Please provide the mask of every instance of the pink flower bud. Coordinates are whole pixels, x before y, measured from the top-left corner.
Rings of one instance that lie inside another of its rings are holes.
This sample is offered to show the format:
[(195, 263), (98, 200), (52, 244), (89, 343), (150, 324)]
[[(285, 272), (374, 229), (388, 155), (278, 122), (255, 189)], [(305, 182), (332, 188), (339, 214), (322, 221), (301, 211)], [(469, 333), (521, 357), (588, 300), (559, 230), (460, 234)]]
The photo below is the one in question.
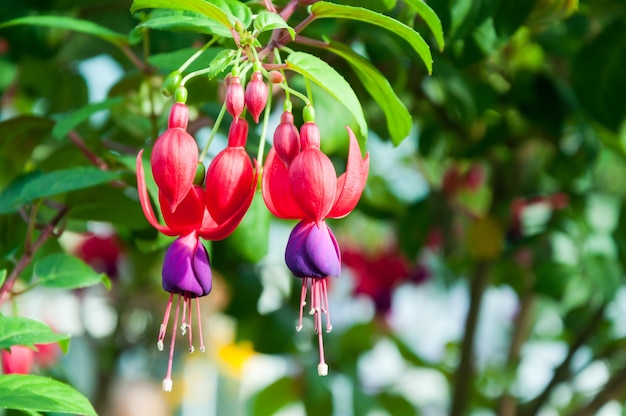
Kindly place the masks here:
[(225, 98), (226, 108), (229, 113), (234, 119), (238, 119), (243, 111), (244, 105), (245, 105), (244, 90), (242, 85), (238, 76), (232, 76), (227, 86), (226, 90), (226, 94)]
[(183, 103), (177, 102), (171, 107), (168, 123), (168, 128), (177, 128), (186, 129), (188, 122), (188, 113), (189, 115), (188, 107)]
[(2, 364), (2, 370), (4, 374), (29, 374), (32, 368), (34, 357), (34, 352), (32, 349), (19, 345), (10, 346), (10, 351), (2, 350), (0, 353)]
[(246, 143), (248, 132), (248, 122), (244, 119), (237, 119), (232, 122), (229, 130), (228, 139), (228, 147), (244, 147)]
[(276, 84), (280, 84), (282, 81), (283, 83), (283, 76), (279, 71), (275, 71), (275, 70), (270, 72), (268, 77), (271, 83)]
[(305, 122), (301, 127), (300, 131), (300, 135), (301, 145), (302, 149), (315, 148), (319, 149), (320, 145), (320, 134), (318, 126), (313, 122)]
[(296, 155), (300, 152), (300, 135), (295, 125), (292, 113), (285, 111), (281, 117), (281, 122), (277, 127), (274, 133), (273, 139), (275, 151), (280, 159), (288, 166)]
[(252, 73), (251, 79), (246, 88), (245, 95), (245, 104), (252, 115), (256, 124), (258, 123), (260, 114), (264, 109), (266, 105), (268, 96), (268, 86), (263, 81), (262, 75), (260, 71), (256, 71)]

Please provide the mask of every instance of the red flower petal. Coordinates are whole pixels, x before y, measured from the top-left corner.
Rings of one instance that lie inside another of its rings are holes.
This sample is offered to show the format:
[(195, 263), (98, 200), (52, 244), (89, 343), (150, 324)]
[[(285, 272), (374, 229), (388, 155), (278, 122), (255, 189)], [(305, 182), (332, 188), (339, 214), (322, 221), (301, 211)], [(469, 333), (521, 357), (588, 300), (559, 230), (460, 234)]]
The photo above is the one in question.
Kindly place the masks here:
[(340, 218), (349, 214), (354, 208), (358, 202), (366, 183), (369, 169), (369, 153), (362, 160), (360, 149), (356, 138), (350, 128), (346, 127), (348, 131), (350, 141), (346, 172), (340, 176), (337, 182), (337, 197), (331, 211), (327, 216), (331, 218)]
[(337, 179), (335, 170), (333, 165), (329, 158), (318, 149), (313, 146), (302, 151), (294, 158), (289, 167), (289, 184), (295, 200), (307, 217), (317, 223), (322, 220), (327, 216), (334, 204), (337, 187)]
[(272, 214), (280, 218), (287, 219), (301, 219), (306, 216), (296, 202), (292, 194), (289, 183), (289, 176), (287, 167), (277, 155), (274, 147), (272, 147), (267, 156), (263, 171), (262, 184), (262, 192), (265, 203)]
[(178, 235), (177, 232), (172, 230), (168, 227), (161, 225), (158, 221), (154, 213), (150, 200), (145, 181), (145, 176), (142, 161), (143, 148), (138, 154), (136, 161), (137, 184), (138, 188), (138, 194), (141, 206), (145, 216), (148, 221), (152, 226), (165, 235), (172, 236)]
[(205, 208), (205, 201), (204, 192), (200, 186), (192, 186), (186, 197), (181, 202), (175, 210), (171, 211), (170, 205), (161, 192), (159, 192), (159, 201), (163, 217), (166, 224), (179, 235), (185, 235), (201, 227)]
[[(221, 240), (229, 236), (237, 227), (245, 215), (251, 203), (255, 193), (255, 188), (253, 187), (251, 192), (249, 192), (245, 199), (237, 210), (227, 219), (223, 222), (218, 224), (211, 216), (208, 210), (206, 208), (202, 226), (198, 231), (199, 236), (208, 240)], [(257, 168), (254, 173), (253, 184), (257, 182)]]
[(227, 147), (216, 156), (209, 166), (206, 178), (206, 195), (205, 200), (207, 209), (217, 223), (222, 223), (235, 214), (250, 194), (254, 192), (256, 186), (252, 163), (243, 147)]
[(159, 137), (155, 143), (150, 157), (153, 176), (158, 187), (174, 210), (186, 195), (193, 184), (198, 161), (198, 148), (196, 142), (186, 131), (181, 128), (169, 128)]

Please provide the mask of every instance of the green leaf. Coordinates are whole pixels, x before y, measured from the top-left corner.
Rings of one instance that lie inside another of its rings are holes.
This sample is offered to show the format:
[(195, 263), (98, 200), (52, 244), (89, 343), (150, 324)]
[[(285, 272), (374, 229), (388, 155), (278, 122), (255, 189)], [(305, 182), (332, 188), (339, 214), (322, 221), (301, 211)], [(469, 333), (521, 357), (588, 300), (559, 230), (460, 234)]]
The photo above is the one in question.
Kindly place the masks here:
[(269, 31), (277, 29), (286, 29), (290, 34), (293, 41), (295, 38), (295, 33), (294, 29), (287, 24), (282, 17), (275, 13), (267, 11), (260, 11), (254, 21), (254, 29), (259, 32)]
[(406, 4), (417, 12), (432, 32), (434, 36), (440, 51), (443, 51), (445, 44), (443, 30), (441, 21), (437, 15), (429, 5), (424, 0), (403, 0)]
[[(157, 15), (139, 24), (136, 28), (146, 28), (169, 31), (202, 33), (204, 34), (224, 36), (224, 31), (223, 26), (217, 23), (213, 20), (209, 19), (202, 15), (188, 15), (180, 11), (169, 11), (163, 10)], [(227, 36), (232, 35), (227, 30)]]
[(424, 40), (421, 35), (408, 26), (391, 17), (362, 8), (342, 5), (320, 1), (315, 3), (311, 7), (311, 13), (315, 19), (322, 18), (344, 18), (366, 22), (375, 25), (393, 32), (407, 41), (413, 48), (421, 58), (427, 67), (429, 74), (432, 73), (432, 56), (428, 45)]
[(300, 74), (316, 83), (340, 102), (352, 113), (356, 120), (359, 127), (359, 135), (363, 140), (367, 135), (367, 126), (361, 105), (356, 95), (346, 80), (330, 66), (325, 62), (315, 56), (302, 52), (293, 52), (287, 58), (285, 62), (288, 68)]
[(87, 399), (72, 387), (68, 385), (47, 377), (28, 375), (12, 375), (0, 375), (0, 408), (13, 409), (24, 409), (28, 411), (69, 413), (90, 416), (97, 416), (97, 414)]
[(90, 187), (105, 183), (114, 180), (119, 179), (119, 174), (115, 172), (103, 171), (94, 167), (76, 167), (68, 169), (56, 171), (44, 174), (35, 178), (27, 183), (23, 188), (20, 196), (23, 203), (31, 202), (36, 199), (47, 197), (60, 194), (67, 192)]
[(106, 275), (95, 272), (92, 268), (76, 257), (63, 253), (54, 253), (43, 258), (35, 264), (34, 273), (37, 278), (37, 283), (44, 287), (62, 289), (71, 289), (82, 288), (96, 285), (103, 282), (109, 288), (110, 283)]
[[(197, 52), (197, 48), (186, 48), (171, 52), (156, 54), (149, 57), (148, 60), (151, 65), (158, 67), (161, 72), (168, 73), (178, 69), (187, 59)], [(226, 60), (225, 64), (230, 63), (231, 59), (235, 54), (233, 50), (216, 47), (212, 47), (204, 51), (186, 70), (190, 72), (204, 68), (211, 67), (211, 75), (217, 68), (223, 59)], [(224, 68), (222, 67), (219, 72)]]
[(219, 32), (220, 36), (232, 36), (231, 30), (234, 29), (235, 22), (238, 21), (246, 28), (251, 24), (252, 16), (250, 9), (243, 3), (232, 0), (212, 0), (211, 2), (203, 0), (134, 0), (131, 8), (131, 12), (147, 8), (159, 8), (181, 10), (185, 10), (199, 13), (219, 23), (228, 30)]
[(0, 271), (0, 286), (1, 288), (6, 279), (7, 274), (7, 270), (5, 269), (1, 270)]
[(122, 97), (116, 97), (96, 103), (89, 104), (83, 107), (58, 121), (52, 130), (53, 137), (59, 140), (65, 137), (71, 130), (97, 112), (109, 109), (114, 106), (123, 102), (124, 98)]
[[(25, 172), (25, 167), (31, 159), (33, 150), (41, 143), (48, 138), (55, 122), (51, 119), (27, 115), (19, 116), (0, 122), (0, 189), (8, 185), (17, 176)], [(0, 202), (0, 211), (3, 211), (4, 205)]]
[(93, 22), (64, 16), (27, 16), (0, 23), (0, 29), (18, 25), (31, 25), (65, 29), (92, 35), (118, 46), (122, 46), (128, 43), (126, 35), (115, 32), (105, 27), (99, 25)]
[(34, 179), (41, 176), (41, 172), (33, 172), (29, 174), (18, 178), (0, 193), (0, 214), (16, 213), (23, 201), (21, 195), (23, 188)]
[(299, 395), (292, 379), (285, 377), (278, 380), (258, 392), (253, 402), (253, 414), (256, 416), (268, 416), (276, 414), (283, 407), (290, 403), (298, 401)]
[(345, 59), (350, 65), (369, 93), (379, 105), (383, 111), (387, 120), (387, 124), (393, 143), (397, 145), (409, 135), (412, 125), (412, 117), (387, 80), (370, 62), (346, 46), (342, 44), (334, 42), (329, 42), (329, 50)]
[(67, 352), (69, 341), (69, 336), (53, 332), (49, 326), (42, 322), (23, 317), (4, 316), (0, 315), (0, 349), (7, 349), (15, 345), (21, 345), (33, 348), (35, 344), (46, 344), (58, 342), (64, 352)]
[(269, 246), (269, 241), (270, 213), (264, 204), (262, 195), (258, 191), (253, 200), (249, 209), (240, 224), (227, 240), (229, 246), (245, 260), (251, 263), (258, 263), (267, 254)]

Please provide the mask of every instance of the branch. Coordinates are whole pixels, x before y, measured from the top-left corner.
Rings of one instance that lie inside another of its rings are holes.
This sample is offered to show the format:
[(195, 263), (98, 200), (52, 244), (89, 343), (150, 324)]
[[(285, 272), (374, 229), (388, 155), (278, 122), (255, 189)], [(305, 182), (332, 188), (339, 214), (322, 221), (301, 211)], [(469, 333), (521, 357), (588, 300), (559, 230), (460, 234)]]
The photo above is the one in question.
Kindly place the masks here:
[(523, 416), (535, 416), (548, 400), (554, 388), (569, 377), (571, 372), (570, 366), (575, 353), (586, 343), (587, 339), (591, 336), (602, 319), (606, 306), (605, 302), (598, 309), (571, 345), (567, 355), (561, 364), (555, 370), (552, 378), (541, 394), (538, 396), (518, 413)]
[(598, 410), (609, 401), (623, 397), (626, 386), (626, 368), (622, 368), (620, 371), (616, 372), (613, 376), (589, 403), (571, 413), (570, 416), (591, 416), (596, 415)]
[(68, 134), (70, 141), (79, 148), (84, 155), (88, 158), (91, 163), (97, 167), (102, 170), (108, 170), (108, 165), (99, 157), (89, 149), (81, 137), (73, 129)]
[[(531, 313), (533, 309), (534, 297), (529, 290), (522, 299), (517, 317), (516, 317), (507, 360), (507, 368), (511, 370), (516, 369), (519, 363), (521, 349), (528, 336), (530, 325)], [(510, 394), (507, 389), (500, 400), (498, 416), (515, 416), (517, 411), (516, 406), (516, 398)]]
[[(9, 276), (0, 288), (0, 305), (7, 299), (12, 289), (20, 274), (31, 261), (33, 256), (37, 251), (48, 239), (56, 234), (55, 230), (59, 223), (68, 211), (67, 206), (60, 206), (57, 213), (43, 229), (35, 242), (31, 244), (28, 250), (25, 250), (22, 256)], [(31, 237), (30, 233), (33, 228), (29, 226), (28, 230), (27, 241), (29, 241)]]
[(450, 415), (455, 416), (467, 414), (467, 407), (474, 375), (474, 341), (484, 293), (488, 283), (489, 269), (489, 263), (482, 261), (476, 263), (472, 276), (470, 276), (470, 304), (465, 324), (465, 330), (461, 348), (461, 359), (454, 376), (454, 390)]

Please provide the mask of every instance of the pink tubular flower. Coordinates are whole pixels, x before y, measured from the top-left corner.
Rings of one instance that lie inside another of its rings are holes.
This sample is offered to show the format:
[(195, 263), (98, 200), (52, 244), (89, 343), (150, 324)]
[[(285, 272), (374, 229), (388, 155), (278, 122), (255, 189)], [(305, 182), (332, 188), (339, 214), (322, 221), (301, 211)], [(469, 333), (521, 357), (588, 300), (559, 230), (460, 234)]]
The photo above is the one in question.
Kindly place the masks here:
[(192, 185), (197, 168), (198, 150), (195, 140), (186, 131), (188, 119), (188, 109), (186, 105), (181, 103), (175, 103), (171, 109), (169, 119), (168, 128), (155, 142), (150, 158), (152, 171), (156, 183), (160, 191), (174, 211), (187, 194)]
[[(231, 234), (243, 218), (252, 201), (257, 181), (257, 171), (243, 148), (247, 135), (247, 122), (241, 118), (232, 123), (228, 147), (213, 160), (208, 169), (205, 189), (193, 183), (197, 165), (197, 149), (194, 143), (192, 182), (182, 198), (174, 204), (165, 191), (159, 186), (158, 201), (165, 225), (159, 222), (153, 210), (145, 181), (142, 159), (143, 149), (139, 152), (136, 161), (139, 200), (146, 218), (152, 226), (165, 235), (178, 237), (167, 250), (162, 271), (162, 286), (170, 295), (157, 341), (157, 348), (162, 351), (175, 294), (174, 328), (178, 328), (179, 316), (182, 314), (180, 330), (183, 336), (189, 334), (189, 351), (193, 353), (192, 332), (192, 299), (196, 298), (196, 304), (200, 349), (204, 351), (202, 337), (198, 299), (211, 292), (212, 282), (209, 255), (199, 239), (220, 240)], [(176, 329), (171, 340), (167, 373), (163, 383), (163, 390), (172, 391), (172, 367)], [(175, 186), (180, 178), (175, 169), (163, 176)], [(191, 164), (184, 160), (183, 165)]]
[(253, 117), (255, 123), (259, 123), (259, 117), (266, 105), (268, 97), (268, 87), (263, 80), (263, 77), (260, 71), (256, 71), (252, 73), (250, 81), (247, 85), (245, 91), (245, 104)]
[(256, 186), (256, 175), (250, 158), (244, 149), (248, 132), (248, 122), (241, 118), (232, 122), (229, 133), (228, 146), (217, 155), (210, 164), (206, 177), (206, 205), (210, 214), (218, 222), (225, 221), (231, 213), (252, 199)]
[(225, 97), (225, 102), (226, 108), (229, 113), (236, 120), (239, 118), (243, 111), (245, 104), (245, 95), (243, 87), (241, 84), (241, 79), (237, 76), (231, 76), (229, 80), (226, 88)]
[(0, 356), (2, 363), (2, 370), (4, 374), (30, 374), (33, 365), (35, 352), (31, 349), (25, 346), (15, 345), (8, 350), (4, 350), (0, 351)]
[(306, 122), (302, 127), (300, 133), (301, 150), (295, 156), (281, 157), (275, 147), (271, 149), (265, 163), (262, 184), (263, 197), (268, 208), (273, 214), (281, 218), (300, 220), (290, 235), (285, 256), (287, 265), (294, 275), (302, 279), (302, 285), (298, 331), (302, 326), (302, 312), (306, 302), (307, 290), (310, 286), (311, 315), (314, 315), (314, 325), (318, 338), (320, 357), (318, 368), (318, 375), (325, 375), (329, 372), (324, 356), (322, 333), (322, 315), (326, 315), (326, 331), (330, 333), (331, 327), (329, 314), (327, 288), (327, 277), (340, 275), (341, 256), (338, 244), (332, 232), (325, 222), (325, 218), (341, 218), (350, 213), (357, 204), (366, 182), (369, 166), (369, 155), (362, 159), (358, 143), (352, 131), (347, 127), (350, 144), (346, 172), (337, 178), (332, 162), (319, 148), (320, 140), (319, 129), (314, 122)]

